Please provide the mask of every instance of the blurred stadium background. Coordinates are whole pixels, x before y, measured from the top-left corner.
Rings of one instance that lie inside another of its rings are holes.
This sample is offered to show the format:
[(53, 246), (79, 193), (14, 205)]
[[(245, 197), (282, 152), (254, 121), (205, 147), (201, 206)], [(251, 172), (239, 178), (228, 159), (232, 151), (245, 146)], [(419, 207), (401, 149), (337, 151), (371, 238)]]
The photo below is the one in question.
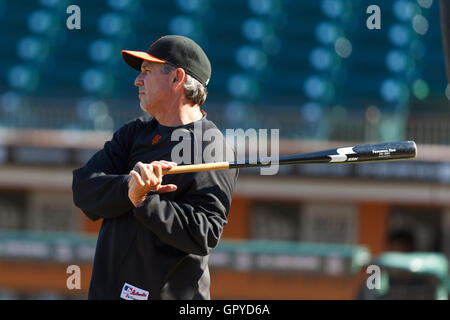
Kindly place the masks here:
[[(82, 165), (123, 123), (141, 115), (134, 80), (138, 74), (122, 62), (121, 49), (146, 50), (153, 40), (165, 34), (181, 34), (195, 39), (209, 55), (213, 69), (205, 111), (222, 128), (280, 128), (280, 154), (307, 152), (347, 145), (383, 141), (416, 140), (420, 154), (415, 161), (356, 165), (308, 165), (283, 167), (277, 176), (260, 176), (257, 170), (241, 170), (223, 240), (211, 257), (212, 299), (448, 299), (448, 260), (450, 253), (450, 132), (449, 100), (437, 0), (226, 0), (97, 0), (93, 1), (33, 0), (14, 1), (0, 0), (1, 71), (0, 80), (0, 299), (86, 299), (99, 222), (89, 222), (72, 203), (71, 170)], [(383, 267), (383, 285), (381, 290), (364, 290), (370, 263)], [(80, 290), (68, 290), (66, 267), (73, 264), (81, 266), (82, 285)], [(74, 3), (81, 8), (81, 30), (68, 30), (66, 8)], [(366, 8), (373, 3), (381, 8), (381, 30), (368, 30)], [(401, 253), (392, 253), (399, 238), (410, 246)]]

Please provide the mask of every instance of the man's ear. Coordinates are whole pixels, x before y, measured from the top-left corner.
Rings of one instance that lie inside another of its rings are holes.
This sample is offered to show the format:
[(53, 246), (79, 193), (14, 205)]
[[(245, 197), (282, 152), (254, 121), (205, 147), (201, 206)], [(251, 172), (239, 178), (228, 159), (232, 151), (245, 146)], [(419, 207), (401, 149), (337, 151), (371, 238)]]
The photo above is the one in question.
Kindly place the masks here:
[(186, 75), (184, 70), (181, 68), (177, 68), (174, 73), (173, 79), (173, 83), (177, 86), (183, 83), (185, 79)]

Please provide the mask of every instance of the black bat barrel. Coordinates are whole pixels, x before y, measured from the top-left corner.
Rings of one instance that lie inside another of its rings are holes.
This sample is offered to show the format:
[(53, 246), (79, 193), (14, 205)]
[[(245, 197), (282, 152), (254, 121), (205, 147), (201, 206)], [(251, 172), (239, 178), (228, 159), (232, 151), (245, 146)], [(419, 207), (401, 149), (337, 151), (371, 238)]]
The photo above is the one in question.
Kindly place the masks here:
[(275, 158), (270, 158), (258, 159), (254, 161), (248, 160), (240, 162), (239, 161), (230, 163), (230, 168), (240, 168), (266, 166), (277, 164), (281, 165), (294, 164), (323, 163), (354, 163), (398, 160), (414, 158), (417, 154), (417, 148), (414, 141), (402, 141), (398, 142), (392, 142), (362, 145), (338, 148), (315, 152), (302, 154), (286, 155)]

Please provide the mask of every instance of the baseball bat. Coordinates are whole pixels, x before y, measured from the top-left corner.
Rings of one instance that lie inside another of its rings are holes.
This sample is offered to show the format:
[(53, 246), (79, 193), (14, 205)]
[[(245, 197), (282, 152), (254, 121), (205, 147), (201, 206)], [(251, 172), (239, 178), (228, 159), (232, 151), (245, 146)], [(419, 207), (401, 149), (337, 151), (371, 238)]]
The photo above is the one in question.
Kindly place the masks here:
[[(298, 164), (329, 163), (357, 163), (374, 162), (389, 161), (411, 159), (417, 157), (417, 147), (415, 141), (402, 141), (398, 142), (391, 142), (343, 147), (309, 153), (288, 155), (279, 156), (278, 158), (269, 158), (257, 159), (254, 161), (244, 160), (246, 161), (225, 162), (207, 163), (177, 166), (163, 172), (164, 175), (205, 171), (268, 166), (275, 164), (281, 165)], [(137, 167), (133, 170), (139, 171)]]

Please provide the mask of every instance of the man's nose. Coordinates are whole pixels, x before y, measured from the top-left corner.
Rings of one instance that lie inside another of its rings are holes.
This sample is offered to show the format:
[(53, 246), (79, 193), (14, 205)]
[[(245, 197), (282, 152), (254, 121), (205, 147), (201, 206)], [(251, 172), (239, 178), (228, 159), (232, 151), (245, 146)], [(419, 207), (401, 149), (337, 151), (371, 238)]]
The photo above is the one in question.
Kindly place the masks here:
[(139, 87), (143, 85), (143, 81), (141, 75), (142, 77), (142, 73), (140, 73), (135, 80), (134, 85), (135, 83), (135, 86)]

